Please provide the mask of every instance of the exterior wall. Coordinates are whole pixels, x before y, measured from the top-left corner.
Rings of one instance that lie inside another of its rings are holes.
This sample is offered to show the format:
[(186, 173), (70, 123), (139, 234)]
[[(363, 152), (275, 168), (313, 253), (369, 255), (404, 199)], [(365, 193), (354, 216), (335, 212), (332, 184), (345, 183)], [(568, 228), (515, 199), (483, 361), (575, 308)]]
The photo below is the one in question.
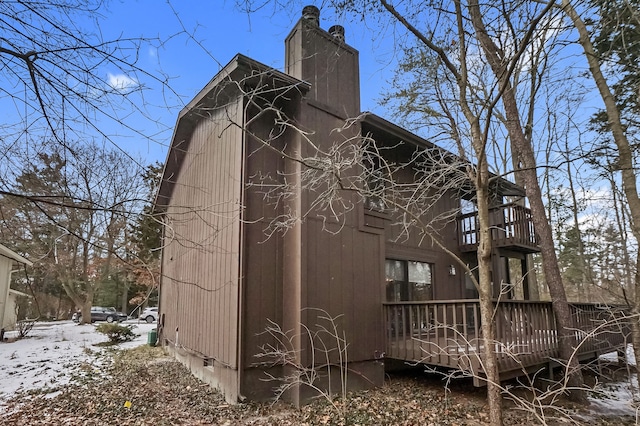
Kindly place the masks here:
[[(299, 215), (305, 219), (300, 223), (299, 238), (301, 264), (299, 266), (299, 301), (289, 301), (286, 309), (300, 309), (300, 321), (312, 330), (331, 326), (324, 317), (328, 316), (336, 319), (339, 337), (344, 337), (348, 345), (349, 368), (367, 378), (370, 384), (381, 385), (383, 380), (383, 365), (378, 360), (383, 356), (384, 342), (382, 306), (383, 296), (383, 236), (378, 232), (368, 232), (363, 225), (364, 217), (359, 196), (345, 191), (339, 193), (339, 201), (323, 205), (318, 203), (329, 184), (324, 184), (300, 193)], [(297, 118), (304, 129), (312, 129), (311, 144), (301, 141), (299, 149), (304, 157), (323, 157), (338, 146), (359, 144), (360, 124), (345, 128), (346, 123), (360, 114), (360, 103), (358, 54), (356, 50), (302, 20), (296, 26), (286, 41), (288, 48), (286, 68), (296, 77), (311, 83), (311, 89), (301, 106)], [(313, 346), (306, 340), (300, 343), (301, 362), (306, 365), (312, 362)], [(345, 181), (361, 173), (359, 169), (341, 170), (341, 178)], [(322, 344), (336, 347), (335, 337), (324, 334)], [(317, 349), (322, 343), (315, 341), (315, 359), (323, 359), (325, 354)], [(335, 350), (330, 357), (332, 362), (340, 362)]]
[[(426, 262), (433, 265), (433, 300), (453, 300), (465, 298), (464, 283), (464, 272), (453, 257), (449, 255), (431, 241), (431, 238), (422, 234), (421, 230), (414, 227), (411, 228), (408, 235), (398, 226), (388, 226), (385, 230), (386, 241), (385, 246), (385, 258), (391, 259)], [(438, 200), (432, 208), (424, 215), (423, 219), (427, 224), (433, 218), (455, 210), (459, 206), (459, 202), (452, 193), (450, 196), (444, 196)], [(455, 220), (451, 220), (440, 228), (437, 236), (442, 244), (453, 253), (459, 253)], [(451, 276), (449, 272), (450, 265), (454, 265), (457, 275)]]
[[(389, 215), (385, 222), (384, 233), (385, 242), (382, 263), (387, 259), (425, 262), (433, 265), (433, 300), (452, 300), (466, 298), (464, 273), (454, 258), (432, 242), (431, 238), (413, 225), (407, 229), (401, 225), (401, 217), (394, 218)], [(452, 191), (438, 196), (436, 200), (421, 216), (423, 223), (429, 224), (442, 245), (449, 251), (462, 257), (460, 252), (455, 218), (452, 212), (456, 212), (460, 207), (459, 195)], [(403, 164), (409, 162), (416, 148), (412, 142), (408, 142), (402, 137), (367, 124), (364, 128), (364, 132), (372, 137), (379, 146), (395, 147), (393, 149), (381, 151), (390, 164)], [(415, 170), (408, 168), (395, 171), (393, 178), (394, 182), (411, 184), (415, 182)], [(457, 273), (451, 276), (449, 270), (452, 264)], [(443, 217), (451, 218), (446, 221), (438, 219)]]
[[(300, 190), (304, 180), (289, 189), (296, 193), (287, 199), (279, 198), (285, 190), (281, 188), (271, 197), (264, 194), (276, 186), (300, 177), (299, 163), (285, 159), (276, 152), (265, 148), (256, 140), (250, 138), (247, 143), (248, 156), (245, 161), (245, 222), (243, 226), (244, 268), (244, 293), (242, 313), (242, 360), (243, 364), (242, 395), (250, 399), (272, 398), (275, 382), (265, 382), (264, 366), (260, 365), (261, 358), (256, 357), (262, 346), (278, 343), (264, 331), (271, 321), (294, 334), (305, 334), (302, 323), (311, 330), (330, 325), (321, 317), (328, 315), (337, 318), (339, 337), (346, 339), (351, 370), (357, 372), (349, 381), (351, 388), (370, 387), (372, 383), (379, 385), (383, 383), (383, 365), (379, 360), (384, 349), (382, 307), (383, 237), (380, 232), (362, 232), (363, 212), (356, 197), (344, 192), (341, 196), (354, 207), (343, 212), (339, 219), (328, 217), (328, 212), (311, 208), (320, 191)], [(343, 126), (345, 120), (303, 101), (293, 113), (304, 128), (317, 129), (311, 137), (322, 149), (334, 142), (341, 142), (330, 135), (332, 129)], [(289, 132), (275, 143), (292, 155), (312, 156), (311, 146), (304, 143), (296, 132)], [(273, 219), (281, 220), (284, 213), (294, 210), (298, 220), (285, 232), (270, 233)], [(304, 337), (292, 341), (293, 349), (300, 352), (300, 361), (304, 366), (310, 364), (312, 347)], [(252, 127), (251, 132), (259, 137), (270, 130), (271, 119), (267, 117), (263, 122)], [(304, 387), (286, 397), (295, 404), (310, 396)], [(280, 378), (285, 374), (281, 369), (269, 369), (270, 374)], [(325, 334), (322, 342), (331, 348), (335, 340)], [(316, 359), (324, 359), (319, 351)]]
[(16, 310), (18, 305), (19, 298), (22, 297), (31, 298), (31, 296), (29, 295), (15, 290), (9, 289), (2, 327), (6, 330), (14, 330), (16, 326), (18, 319), (18, 314)]
[[(338, 323), (344, 331), (346, 339), (349, 344), (348, 357), (352, 362), (371, 361), (381, 357), (384, 350), (384, 328), (382, 312), (384, 274), (383, 237), (380, 233), (367, 232), (363, 227), (364, 216), (362, 206), (362, 201), (358, 195), (344, 191), (340, 193), (340, 202), (334, 202), (331, 209), (319, 210), (312, 207), (317, 201), (324, 187), (314, 191), (306, 191), (302, 194), (301, 207), (302, 212), (309, 212), (302, 224), (302, 306), (309, 309), (304, 312), (304, 322), (309, 326), (323, 324), (320, 317), (326, 314), (315, 309), (321, 309), (333, 317), (338, 317)], [(353, 137), (353, 145), (358, 143), (359, 126), (340, 132), (336, 132), (350, 116), (338, 116), (308, 101), (302, 108), (301, 119), (310, 128), (317, 129), (313, 137), (314, 144), (325, 150)], [(355, 175), (360, 173), (359, 169), (341, 172), (342, 178), (348, 182), (350, 174)], [(315, 155), (311, 147), (307, 146), (309, 156)]]
[(7, 257), (0, 255), (0, 316), (3, 320), (2, 324), (2, 328), (10, 326), (5, 320), (9, 311), (11, 311), (11, 307), (9, 303), (9, 292), (11, 276), (11, 271), (13, 263), (13, 260)]
[[(330, 327), (324, 316), (335, 317), (340, 339), (344, 337), (348, 345), (349, 368), (356, 373), (348, 378), (351, 389), (383, 384), (384, 367), (380, 360), (383, 355), (384, 341), (382, 309), (384, 260), (383, 254), (384, 240), (381, 232), (364, 231), (364, 216), (358, 197), (343, 191), (339, 195), (349, 208), (337, 210), (338, 218), (315, 205), (326, 184), (310, 189), (306, 167), (262, 147), (256, 140), (248, 140), (246, 171), (244, 245), (243, 363), (242, 394), (250, 399), (270, 398), (277, 383), (263, 381), (265, 367), (275, 377), (281, 377), (287, 372), (261, 365), (256, 357), (262, 345), (277, 344), (265, 331), (270, 319), (292, 335), (291, 348), (299, 354), (298, 362), (306, 366), (311, 364), (314, 347), (306, 337), (306, 327), (313, 332), (320, 326)], [(354, 136), (352, 143), (358, 143), (359, 125), (338, 133), (334, 130), (344, 127), (346, 120), (359, 114), (358, 52), (339, 42), (324, 31), (301, 20), (287, 39), (286, 69), (290, 75), (310, 83), (311, 87), (304, 99), (290, 101), (288, 114), (295, 117), (300, 129), (309, 130), (310, 143), (295, 131), (289, 131), (277, 142), (291, 157), (322, 158), (330, 148)], [(278, 200), (277, 207), (273, 198), (263, 196), (267, 188), (255, 185), (258, 176), (270, 176), (273, 184), (292, 183), (291, 194)], [(285, 233), (270, 234), (270, 221), (290, 212), (295, 219)], [(314, 341), (316, 362), (325, 363), (325, 354), (317, 348), (324, 344), (331, 348), (336, 346), (335, 338), (325, 334)], [(312, 396), (303, 386), (284, 397), (297, 404)], [(273, 121), (268, 118), (251, 128), (252, 133), (270, 132)], [(331, 353), (331, 362), (339, 362), (337, 354)], [(347, 180), (350, 173), (357, 174), (359, 170), (345, 172)]]
[(228, 126), (230, 120), (242, 120), (242, 103), (238, 99), (224, 107), (209, 112), (209, 117), (200, 121), (193, 130), (188, 152), (181, 167), (166, 215), (162, 268), (163, 278), (160, 298), (162, 337), (164, 343), (184, 356), (196, 356), (202, 365), (208, 364), (216, 368), (230, 371), (224, 374), (218, 372), (214, 375), (230, 400), (237, 401), (237, 386), (238, 351), (238, 317), (240, 261), (240, 226), (243, 141), (242, 133), (235, 126)]
[[(276, 344), (275, 340), (265, 332), (271, 321), (282, 326), (283, 311), (283, 236), (281, 232), (272, 233), (273, 221), (283, 213), (282, 205), (277, 203), (277, 194), (275, 200), (266, 194), (282, 183), (282, 176), (278, 174), (283, 168), (284, 162), (281, 155), (267, 148), (255, 138), (247, 137), (247, 154), (245, 158), (244, 191), (243, 260), (243, 299), (241, 312), (242, 318), (242, 364), (241, 391), (243, 396), (251, 400), (269, 399), (273, 397), (272, 389), (276, 384), (264, 381), (266, 377), (263, 370), (257, 367), (261, 360), (256, 357), (263, 345)], [(266, 116), (264, 120), (257, 122), (248, 130), (259, 138), (265, 137), (271, 129), (272, 118)], [(276, 378), (282, 376), (279, 372), (271, 371)]]

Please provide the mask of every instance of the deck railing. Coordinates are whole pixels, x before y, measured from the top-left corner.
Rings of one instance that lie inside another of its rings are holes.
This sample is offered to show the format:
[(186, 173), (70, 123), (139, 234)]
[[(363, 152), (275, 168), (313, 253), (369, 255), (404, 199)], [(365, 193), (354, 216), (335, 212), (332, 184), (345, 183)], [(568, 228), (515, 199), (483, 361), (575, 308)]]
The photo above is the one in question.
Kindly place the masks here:
[[(504, 204), (490, 209), (490, 215), (491, 237), (493, 242), (496, 247), (511, 247), (530, 252), (535, 252), (539, 251), (537, 237), (533, 225), (531, 210), (525, 207), (514, 204)], [(477, 246), (479, 242), (479, 228), (477, 218), (477, 212), (472, 212), (458, 216), (458, 224), (459, 244), (461, 251), (472, 251), (477, 250)]]
[[(387, 327), (386, 340), (386, 357), (430, 365), (458, 368), (476, 376), (483, 375), (482, 360), (483, 345), (480, 327), (479, 300), (455, 300), (451, 301), (408, 302), (387, 303), (384, 306)], [(520, 375), (529, 370), (548, 365), (559, 357), (558, 335), (551, 302), (502, 301), (495, 304), (496, 353), (500, 372), (504, 377)], [(572, 304), (571, 309), (577, 346), (576, 354), (579, 358), (596, 357), (601, 354), (617, 350), (623, 347), (629, 334), (628, 325), (623, 310), (592, 304)]]

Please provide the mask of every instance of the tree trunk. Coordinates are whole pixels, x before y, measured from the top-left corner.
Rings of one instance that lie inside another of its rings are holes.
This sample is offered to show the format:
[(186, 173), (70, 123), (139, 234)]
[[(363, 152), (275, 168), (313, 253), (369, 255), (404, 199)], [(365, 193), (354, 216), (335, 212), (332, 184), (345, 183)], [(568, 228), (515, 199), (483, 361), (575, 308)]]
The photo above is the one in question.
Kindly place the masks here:
[(91, 324), (91, 311), (92, 303), (89, 301), (86, 302), (81, 305), (81, 317), (80, 324)]
[(491, 271), (492, 257), (492, 247), (489, 208), (488, 179), (488, 170), (485, 161), (480, 166), (477, 188), (477, 202), (479, 229), (479, 241), (477, 254), (479, 279), (479, 291), (483, 352), (482, 360), (487, 378), (487, 398), (489, 407), (490, 425), (495, 426), (501, 426), (503, 422), (502, 401), (499, 372), (495, 348), (496, 343), (495, 332), (494, 312)]
[[(589, 66), (589, 70), (592, 76), (604, 103), (609, 125), (618, 153), (618, 166), (621, 172), (624, 192), (629, 208), (631, 216), (631, 229), (635, 239), (640, 242), (640, 198), (637, 187), (637, 178), (634, 167), (632, 149), (626, 135), (615, 99), (602, 72), (598, 56), (591, 41), (591, 37), (584, 22), (568, 0), (562, 0), (562, 8), (571, 20), (578, 31), (579, 37), (579, 42), (582, 46)], [(640, 310), (640, 268), (640, 252), (636, 257), (635, 289), (634, 302), (632, 308), (633, 317), (632, 322), (633, 338), (640, 339), (640, 326), (639, 322)], [(636, 359), (640, 359), (640, 347), (639, 340), (634, 340), (634, 352)], [(640, 381), (640, 371), (637, 371), (638, 378)]]
[(498, 54), (499, 49), (487, 33), (483, 23), (480, 8), (477, 0), (473, 0), (468, 4), (472, 23), (476, 32), (476, 36), (481, 45), (493, 73), (499, 80), (499, 86), (502, 93), (502, 99), (505, 110), (507, 130), (513, 147), (512, 152), (518, 154), (523, 166), (521, 170), (527, 196), (531, 205), (534, 226), (540, 238), (540, 245), (543, 262), (543, 269), (552, 300), (552, 304), (558, 326), (559, 342), (559, 350), (561, 359), (567, 363), (566, 368), (569, 381), (571, 399), (578, 402), (586, 402), (586, 396), (581, 389), (584, 383), (578, 360), (575, 355), (576, 341), (570, 330), (573, 326), (556, 254), (551, 227), (545, 214), (545, 208), (542, 198), (542, 193), (538, 182), (535, 156), (531, 145), (527, 140), (522, 126), (517, 102), (513, 88), (510, 83), (507, 66), (508, 62), (502, 60)]
[(123, 283), (123, 288), (121, 296), (122, 296), (121, 307), (121, 311), (126, 314), (128, 314), (128, 302), (129, 282), (125, 280)]

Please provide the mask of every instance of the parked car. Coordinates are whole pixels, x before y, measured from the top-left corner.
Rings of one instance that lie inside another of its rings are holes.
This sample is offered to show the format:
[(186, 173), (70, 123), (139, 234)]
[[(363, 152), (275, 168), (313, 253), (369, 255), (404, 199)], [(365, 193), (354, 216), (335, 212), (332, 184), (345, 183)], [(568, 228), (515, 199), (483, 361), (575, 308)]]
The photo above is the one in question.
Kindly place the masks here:
[(148, 323), (157, 322), (158, 316), (158, 308), (156, 307), (146, 307), (142, 312), (139, 317), (139, 320), (145, 321)]
[[(128, 318), (126, 314), (119, 312), (113, 307), (107, 307), (93, 306), (91, 309), (91, 322), (101, 321), (105, 321), (111, 323), (115, 321), (120, 322), (125, 320)], [(82, 319), (81, 314), (78, 317), (78, 321)]]

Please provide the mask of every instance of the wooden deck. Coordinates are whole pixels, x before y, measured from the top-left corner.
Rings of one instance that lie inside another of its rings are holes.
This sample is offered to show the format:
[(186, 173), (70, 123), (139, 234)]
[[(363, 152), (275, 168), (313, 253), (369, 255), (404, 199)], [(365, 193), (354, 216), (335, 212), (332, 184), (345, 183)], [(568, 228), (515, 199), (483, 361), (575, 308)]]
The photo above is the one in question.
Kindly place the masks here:
[[(474, 384), (481, 385), (483, 376), (479, 300), (457, 300), (450, 301), (408, 302), (386, 303), (384, 307), (387, 327), (386, 344), (386, 357), (409, 362), (457, 369), (475, 376)], [(550, 302), (502, 301), (496, 305), (496, 350), (501, 377), (505, 379), (518, 376), (547, 367), (556, 365), (559, 353), (555, 319)], [(593, 304), (571, 304), (574, 331), (578, 346), (576, 353), (581, 360), (593, 359), (602, 354), (622, 349), (628, 340), (629, 328), (620, 309)]]

